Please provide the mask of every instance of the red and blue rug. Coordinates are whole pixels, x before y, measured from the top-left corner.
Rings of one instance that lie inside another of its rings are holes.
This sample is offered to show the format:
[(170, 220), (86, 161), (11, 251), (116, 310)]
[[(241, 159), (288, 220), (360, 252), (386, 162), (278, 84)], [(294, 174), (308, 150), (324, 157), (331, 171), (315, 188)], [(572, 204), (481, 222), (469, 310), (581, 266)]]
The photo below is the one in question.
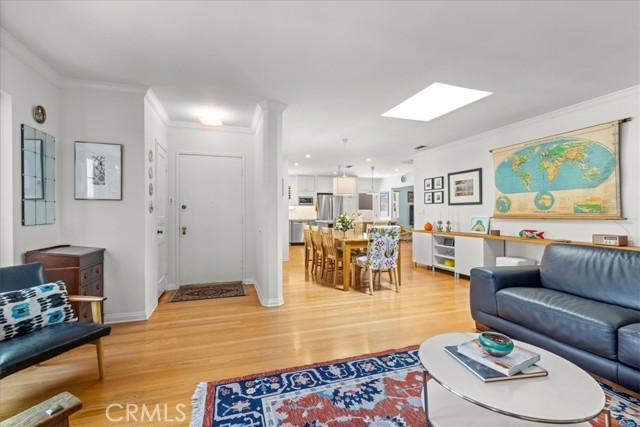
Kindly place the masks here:
[[(199, 384), (193, 397), (193, 413), (191, 427), (419, 427), (425, 424), (421, 398), (423, 375), (417, 348), (389, 351), (382, 353), (239, 378)], [(613, 420), (612, 427), (640, 427), (640, 401), (628, 395), (601, 384), (606, 396)], [(604, 420), (602, 416), (590, 422), (592, 426), (604, 426)]]

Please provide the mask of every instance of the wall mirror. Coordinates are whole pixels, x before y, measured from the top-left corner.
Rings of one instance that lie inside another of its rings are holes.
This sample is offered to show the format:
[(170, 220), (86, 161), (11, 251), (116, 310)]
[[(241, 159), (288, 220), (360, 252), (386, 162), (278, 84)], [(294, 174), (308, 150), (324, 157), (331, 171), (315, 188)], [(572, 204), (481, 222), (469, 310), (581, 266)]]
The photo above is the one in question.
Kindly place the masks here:
[(52, 136), (23, 124), (21, 128), (22, 150), (22, 225), (30, 225), (51, 224), (55, 222), (55, 138)]

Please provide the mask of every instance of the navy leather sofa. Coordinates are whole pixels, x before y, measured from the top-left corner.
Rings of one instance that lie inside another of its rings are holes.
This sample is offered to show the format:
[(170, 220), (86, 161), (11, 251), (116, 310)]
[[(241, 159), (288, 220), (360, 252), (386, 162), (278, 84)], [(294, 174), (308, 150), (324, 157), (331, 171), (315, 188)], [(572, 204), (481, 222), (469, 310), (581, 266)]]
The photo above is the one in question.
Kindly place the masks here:
[(563, 357), (590, 372), (636, 392), (640, 392), (640, 252), (613, 248), (565, 244), (546, 245), (540, 266), (476, 268), (471, 270), (470, 303), (472, 316), (479, 330), (496, 330), (516, 339), (536, 345)]
[[(96, 344), (100, 378), (104, 377), (104, 354), (102, 338), (110, 333), (111, 326), (90, 322), (64, 322), (39, 329), (24, 335), (17, 336), (4, 341), (0, 341), (0, 379), (38, 363), (42, 362), (84, 344), (91, 343)], [(6, 267), (0, 267), (0, 292), (14, 291), (47, 283), (42, 262)], [(82, 301), (91, 302), (95, 321), (101, 323), (100, 307), (103, 297), (80, 296), (69, 296), (69, 301)]]

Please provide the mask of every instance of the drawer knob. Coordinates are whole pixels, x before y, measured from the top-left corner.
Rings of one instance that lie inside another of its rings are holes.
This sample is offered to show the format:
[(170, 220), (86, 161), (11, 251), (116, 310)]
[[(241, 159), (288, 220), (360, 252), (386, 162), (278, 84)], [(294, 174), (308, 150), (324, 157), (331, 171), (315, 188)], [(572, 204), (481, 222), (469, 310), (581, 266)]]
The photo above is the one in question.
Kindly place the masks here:
[(100, 270), (98, 267), (96, 270), (96, 274), (100, 274)]
[(87, 273), (84, 273), (83, 278), (86, 279), (89, 277)]

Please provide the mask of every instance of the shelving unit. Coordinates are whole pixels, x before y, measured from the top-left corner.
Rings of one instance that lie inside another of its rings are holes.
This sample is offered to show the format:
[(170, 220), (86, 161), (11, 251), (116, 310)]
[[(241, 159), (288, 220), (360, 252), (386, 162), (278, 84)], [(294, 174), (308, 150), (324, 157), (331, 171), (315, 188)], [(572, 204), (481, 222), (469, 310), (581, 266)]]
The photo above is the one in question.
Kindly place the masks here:
[[(433, 234), (433, 260), (432, 269), (434, 272), (436, 268), (456, 273), (455, 264), (456, 257), (455, 238), (451, 236)], [(451, 265), (446, 265), (449, 260)]]

